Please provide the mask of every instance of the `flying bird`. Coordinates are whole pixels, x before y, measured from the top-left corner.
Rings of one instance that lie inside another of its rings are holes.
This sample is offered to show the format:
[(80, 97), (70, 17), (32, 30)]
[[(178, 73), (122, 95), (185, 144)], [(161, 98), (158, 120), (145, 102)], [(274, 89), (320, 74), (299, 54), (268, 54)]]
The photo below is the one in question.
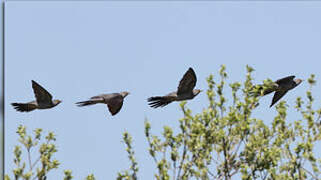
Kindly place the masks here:
[(93, 105), (98, 103), (107, 104), (109, 111), (112, 115), (113, 116), (117, 114), (120, 110), (122, 107), (124, 99), (129, 93), (130, 92), (123, 91), (125, 92), (107, 94), (103, 94), (89, 98), (91, 99), (89, 100), (75, 103), (80, 107), (89, 105)]
[(150, 106), (154, 108), (163, 107), (174, 101), (180, 101), (192, 99), (196, 96), (202, 91), (198, 89), (194, 89), (197, 80), (196, 75), (193, 69), (189, 68), (180, 81), (177, 90), (178, 91), (172, 92), (164, 96), (156, 96), (148, 98), (147, 101), (148, 101)]
[(27, 103), (13, 103), (11, 104), (17, 111), (22, 112), (28, 112), (32, 111), (36, 109), (47, 109), (52, 108), (56, 106), (60, 103), (61, 103), (61, 100), (52, 100), (52, 95), (45, 89), (36, 82), (33, 79), (32, 81), (32, 87), (35, 95), (36, 101), (32, 101)]
[(303, 80), (301, 79), (295, 79), (294, 80), (295, 76), (287, 76), (274, 82), (274, 86), (265, 90), (264, 89), (263, 95), (265, 95), (269, 94), (273, 92), (275, 92), (273, 97), (272, 102), (270, 106), (271, 107), (283, 97), (288, 91), (293, 89), (300, 84)]

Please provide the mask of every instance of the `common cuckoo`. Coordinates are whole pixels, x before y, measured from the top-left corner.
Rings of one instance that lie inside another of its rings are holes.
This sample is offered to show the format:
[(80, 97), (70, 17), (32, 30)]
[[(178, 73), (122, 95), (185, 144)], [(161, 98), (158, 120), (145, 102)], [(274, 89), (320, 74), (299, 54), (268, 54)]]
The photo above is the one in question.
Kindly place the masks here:
[(147, 101), (148, 101), (150, 106), (154, 108), (163, 107), (174, 101), (180, 101), (192, 99), (196, 96), (202, 91), (198, 89), (194, 89), (195, 86), (197, 81), (196, 75), (193, 69), (189, 68), (188, 70), (180, 81), (177, 90), (178, 91), (172, 92), (164, 96), (156, 96), (148, 98)]
[(61, 104), (61, 100), (52, 100), (52, 95), (45, 89), (36, 82), (33, 79), (32, 82), (32, 87), (35, 95), (36, 101), (32, 101), (27, 103), (13, 103), (11, 104), (17, 111), (22, 112), (28, 112), (32, 111), (36, 109), (48, 109), (57, 106), (60, 102)]
[(294, 80), (295, 76), (287, 76), (274, 82), (274, 86), (271, 87), (266, 90), (264, 90), (263, 95), (265, 95), (269, 94), (273, 92), (275, 92), (273, 97), (272, 102), (270, 106), (271, 107), (283, 97), (289, 90), (293, 89), (300, 84), (303, 80), (301, 79), (295, 79)]
[(122, 107), (124, 99), (129, 93), (129, 92), (124, 91), (126, 92), (115, 93), (107, 94), (103, 94), (89, 98), (91, 99), (89, 100), (75, 103), (80, 107), (89, 105), (93, 105), (98, 103), (107, 104), (109, 110), (112, 115), (113, 116), (117, 114), (120, 110)]

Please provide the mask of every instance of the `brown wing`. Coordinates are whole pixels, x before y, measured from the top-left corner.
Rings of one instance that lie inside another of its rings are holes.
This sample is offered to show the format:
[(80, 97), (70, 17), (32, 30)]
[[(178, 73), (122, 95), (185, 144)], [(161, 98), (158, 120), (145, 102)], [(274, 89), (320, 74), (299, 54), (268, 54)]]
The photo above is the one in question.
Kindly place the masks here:
[(287, 77), (280, 79), (278, 79), (275, 83), (279, 84), (278, 85), (283, 84), (286, 83), (284, 84), (289, 83), (289, 81), (294, 81), (292, 80), (296, 77), (294, 76), (287, 76)]
[(197, 80), (196, 75), (193, 69), (191, 68), (190, 67), (186, 73), (185, 73), (183, 77), (180, 81), (177, 92), (177, 95), (189, 93), (190, 92), (191, 94), (196, 84)]
[(47, 104), (52, 103), (52, 95), (46, 90), (41, 86), (39, 84), (32, 80), (32, 86), (36, 99), (36, 100), (39, 105), (42, 104)]
[(107, 105), (110, 112), (113, 116), (117, 114), (120, 110), (122, 108), (123, 102), (123, 97), (119, 96), (116, 97), (111, 99), (110, 99)]
[(270, 106), (271, 107), (279, 100), (289, 91), (276, 91), (273, 97), (272, 102)]

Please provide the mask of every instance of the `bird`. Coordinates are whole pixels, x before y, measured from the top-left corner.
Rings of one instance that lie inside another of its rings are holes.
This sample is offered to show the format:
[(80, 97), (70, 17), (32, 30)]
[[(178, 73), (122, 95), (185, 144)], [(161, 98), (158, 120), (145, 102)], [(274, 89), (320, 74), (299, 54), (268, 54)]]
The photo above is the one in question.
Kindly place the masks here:
[(52, 99), (52, 95), (45, 89), (36, 82), (33, 79), (32, 82), (32, 87), (35, 95), (36, 101), (32, 101), (27, 103), (11, 103), (11, 104), (14, 108), (15, 109), (20, 112), (28, 112), (32, 111), (36, 109), (49, 109), (54, 107), (61, 103), (62, 101), (57, 99), (53, 100)]
[(288, 76), (277, 80), (277, 81), (274, 82), (273, 86), (263, 91), (263, 96), (264, 96), (273, 92), (275, 92), (270, 106), (271, 107), (283, 97), (288, 91), (293, 89), (299, 85), (303, 80), (301, 79), (294, 79), (295, 77), (293, 74), (292, 76)]
[(122, 108), (123, 102), (125, 97), (130, 94), (129, 92), (125, 91), (118, 93), (103, 94), (91, 97), (90, 100), (78, 102), (76, 104), (80, 107), (89, 105), (93, 105), (98, 103), (107, 104), (108, 109), (112, 116), (116, 115), (120, 110)]
[(174, 101), (179, 101), (188, 100), (192, 99), (200, 93), (202, 91), (199, 89), (194, 89), (196, 85), (197, 79), (196, 75), (193, 69), (190, 67), (186, 72), (180, 81), (177, 90), (178, 91), (172, 92), (164, 96), (158, 96), (150, 97), (146, 100), (149, 102), (150, 107), (154, 108), (163, 107), (169, 104)]

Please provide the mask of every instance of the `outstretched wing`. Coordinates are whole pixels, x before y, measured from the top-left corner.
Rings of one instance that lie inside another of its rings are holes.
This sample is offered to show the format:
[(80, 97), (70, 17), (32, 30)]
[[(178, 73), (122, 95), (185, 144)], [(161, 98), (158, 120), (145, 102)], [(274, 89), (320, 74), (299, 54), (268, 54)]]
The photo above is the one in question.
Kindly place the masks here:
[(282, 84), (286, 84), (290, 82), (290, 81), (294, 81), (292, 80), (296, 77), (294, 76), (287, 76), (287, 77), (280, 79), (278, 79), (275, 83), (279, 84), (278, 85)]
[(119, 95), (120, 96), (116, 96), (112, 98), (109, 100), (107, 105), (110, 112), (113, 116), (117, 114), (121, 109), (123, 104), (123, 97)]
[(39, 105), (42, 104), (51, 104), (52, 102), (52, 95), (46, 90), (36, 82), (32, 80), (32, 86), (36, 99), (36, 100)]
[(196, 84), (197, 80), (196, 75), (193, 69), (191, 68), (190, 67), (186, 73), (185, 73), (183, 77), (180, 81), (178, 88), (177, 93), (178, 96), (182, 94), (191, 93), (192, 93), (193, 90)]
[(279, 100), (289, 91), (276, 91), (273, 97), (272, 102), (270, 106), (271, 107)]

